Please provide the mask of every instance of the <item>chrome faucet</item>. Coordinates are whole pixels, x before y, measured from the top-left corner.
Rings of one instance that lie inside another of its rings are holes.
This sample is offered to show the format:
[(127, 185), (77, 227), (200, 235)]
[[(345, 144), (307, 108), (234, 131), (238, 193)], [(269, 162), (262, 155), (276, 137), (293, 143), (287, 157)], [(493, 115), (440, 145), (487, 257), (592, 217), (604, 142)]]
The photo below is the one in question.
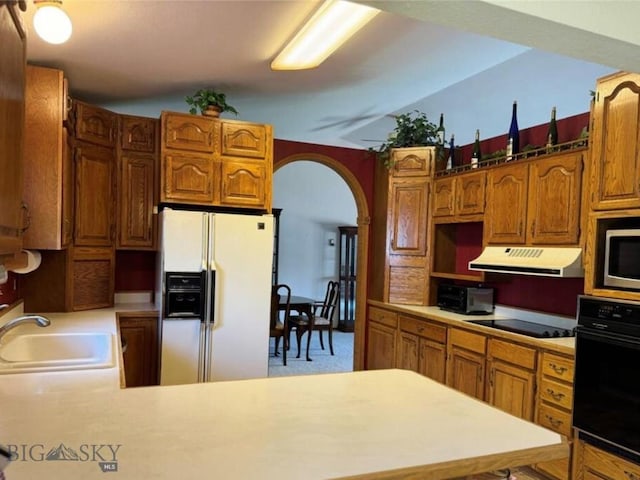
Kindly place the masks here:
[(41, 327), (46, 327), (50, 325), (50, 320), (44, 316), (38, 315), (25, 315), (20, 317), (16, 317), (0, 327), (0, 341), (4, 335), (11, 330), (25, 323), (35, 323)]

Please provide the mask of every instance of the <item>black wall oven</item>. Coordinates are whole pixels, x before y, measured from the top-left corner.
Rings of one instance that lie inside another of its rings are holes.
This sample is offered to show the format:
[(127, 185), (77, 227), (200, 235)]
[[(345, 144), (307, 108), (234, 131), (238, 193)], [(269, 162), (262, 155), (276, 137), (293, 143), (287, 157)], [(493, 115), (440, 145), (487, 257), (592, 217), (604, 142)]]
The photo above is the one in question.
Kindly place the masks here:
[(576, 359), (574, 387), (574, 410), (573, 424), (582, 440), (619, 455), (640, 463), (640, 303), (585, 296), (580, 296), (578, 300), (578, 322), (576, 338)]

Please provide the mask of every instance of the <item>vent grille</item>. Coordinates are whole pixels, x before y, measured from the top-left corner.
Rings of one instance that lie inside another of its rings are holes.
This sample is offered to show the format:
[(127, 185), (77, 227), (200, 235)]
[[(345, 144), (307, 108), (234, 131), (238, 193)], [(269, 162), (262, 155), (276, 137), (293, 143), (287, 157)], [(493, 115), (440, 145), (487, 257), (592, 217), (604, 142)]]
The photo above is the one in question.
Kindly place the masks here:
[(543, 249), (539, 248), (511, 248), (507, 253), (507, 257), (522, 258), (537, 258), (542, 255)]

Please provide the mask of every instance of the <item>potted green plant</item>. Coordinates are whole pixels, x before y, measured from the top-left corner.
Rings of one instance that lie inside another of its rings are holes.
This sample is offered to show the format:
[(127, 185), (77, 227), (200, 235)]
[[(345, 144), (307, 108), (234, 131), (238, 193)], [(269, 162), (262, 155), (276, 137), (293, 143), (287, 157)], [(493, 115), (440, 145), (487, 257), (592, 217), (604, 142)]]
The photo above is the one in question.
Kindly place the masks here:
[(390, 149), (423, 146), (438, 146), (437, 153), (439, 160), (444, 156), (444, 149), (437, 143), (437, 126), (428, 120), (426, 114), (417, 110), (412, 112), (401, 114), (395, 116), (396, 126), (394, 130), (389, 134), (388, 139), (376, 148), (369, 148), (369, 151), (374, 152), (379, 160), (383, 161), (386, 168), (392, 168)]
[(238, 111), (226, 102), (226, 96), (224, 93), (220, 93), (211, 88), (198, 89), (193, 96), (186, 96), (185, 99), (186, 103), (191, 106), (189, 113), (196, 115), (199, 110), (201, 114), (211, 116), (218, 117), (223, 112), (230, 112), (238, 116)]

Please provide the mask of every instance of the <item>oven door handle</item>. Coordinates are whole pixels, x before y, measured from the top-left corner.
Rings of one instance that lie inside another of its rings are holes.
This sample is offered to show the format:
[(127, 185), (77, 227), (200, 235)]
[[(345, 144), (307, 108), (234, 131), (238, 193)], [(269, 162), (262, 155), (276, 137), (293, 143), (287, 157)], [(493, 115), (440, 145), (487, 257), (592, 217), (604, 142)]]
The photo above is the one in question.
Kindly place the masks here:
[(603, 331), (599, 331), (595, 332), (591, 330), (586, 332), (583, 328), (578, 328), (576, 334), (578, 339), (582, 338), (594, 341), (604, 342), (609, 344), (640, 350), (640, 338), (615, 334)]

